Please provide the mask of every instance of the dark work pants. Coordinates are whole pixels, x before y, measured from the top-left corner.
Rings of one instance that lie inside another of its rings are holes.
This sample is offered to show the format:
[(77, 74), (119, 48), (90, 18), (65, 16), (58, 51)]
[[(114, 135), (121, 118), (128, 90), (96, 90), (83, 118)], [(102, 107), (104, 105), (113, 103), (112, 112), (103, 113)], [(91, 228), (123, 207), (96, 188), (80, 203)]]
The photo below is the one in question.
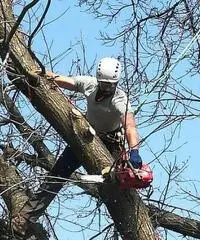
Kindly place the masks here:
[[(30, 198), (28, 202), (26, 203), (21, 212), (21, 213), (27, 220), (31, 222), (35, 222), (44, 212), (49, 205), (56, 196), (63, 186), (63, 184), (67, 181), (64, 179), (59, 179), (59, 177), (62, 178), (69, 178), (73, 172), (81, 166), (81, 164), (77, 159), (75, 155), (70, 148), (71, 147), (66, 147), (62, 154), (57, 161), (45, 180), (41, 185), (39, 188), (39, 190), (35, 193), (34, 197)], [(115, 144), (107, 142), (104, 139), (104, 142), (108, 149), (113, 155), (113, 157), (116, 157), (116, 153), (120, 151), (119, 146), (119, 144)]]
[(69, 178), (74, 171), (80, 167), (80, 163), (77, 159), (75, 155), (71, 150), (70, 147), (66, 147), (65, 149), (49, 173), (45, 180), (41, 185), (38, 190), (32, 198), (31, 197), (27, 203), (26, 203), (21, 212), (22, 215), (31, 222), (35, 222), (44, 212), (54, 198), (61, 189), (66, 181), (66, 180), (61, 178)]

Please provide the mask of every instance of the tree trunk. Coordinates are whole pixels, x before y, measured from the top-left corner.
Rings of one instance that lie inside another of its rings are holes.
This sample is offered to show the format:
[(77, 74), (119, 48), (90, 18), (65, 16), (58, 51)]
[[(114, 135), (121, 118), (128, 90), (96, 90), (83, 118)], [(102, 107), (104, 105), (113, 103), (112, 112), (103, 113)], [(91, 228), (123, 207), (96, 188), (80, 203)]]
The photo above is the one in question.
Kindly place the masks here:
[[(37, 86), (37, 77), (28, 73), (30, 70), (38, 68), (34, 61), (26, 49), (26, 45), (20, 32), (17, 32), (11, 39), (9, 51), (10, 57), (17, 73), (25, 76), (26, 77), (15, 81), (16, 86), (29, 98), (32, 104), (46, 119), (71, 147), (79, 160), (81, 160), (83, 165), (89, 174), (100, 174), (102, 169), (107, 166), (110, 166), (113, 159), (109, 152), (96, 135), (95, 132), (83, 116), (70, 102), (67, 98), (58, 92), (50, 88), (50, 84), (44, 78), (40, 78), (40, 82)], [(147, 208), (141, 200), (138, 194), (135, 190), (127, 191), (122, 191), (119, 187), (115, 186), (106, 185), (99, 188), (99, 193), (103, 201), (106, 205), (112, 218), (115, 223), (118, 230), (123, 237), (123, 239), (140, 240), (153, 240), (155, 239), (153, 226), (147, 212)], [(1, 0), (0, 17), (1, 22), (0, 29), (0, 38), (5, 40), (5, 37), (11, 30), (15, 21), (12, 11), (10, 0)], [(5, 51), (1, 56), (4, 59), (6, 55)], [(19, 209), (16, 205), (11, 208)]]

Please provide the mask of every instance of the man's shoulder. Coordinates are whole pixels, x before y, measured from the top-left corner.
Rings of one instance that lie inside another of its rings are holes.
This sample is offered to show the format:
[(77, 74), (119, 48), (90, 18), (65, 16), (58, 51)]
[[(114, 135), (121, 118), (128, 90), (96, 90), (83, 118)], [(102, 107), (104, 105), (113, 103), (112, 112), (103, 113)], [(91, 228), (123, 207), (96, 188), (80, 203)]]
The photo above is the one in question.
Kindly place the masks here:
[(77, 81), (80, 82), (78, 81), (83, 82), (90, 84), (97, 84), (97, 80), (96, 77), (92, 76), (83, 75), (80, 75), (72, 77)]
[(117, 88), (115, 93), (114, 98), (126, 98), (127, 96), (127, 95), (124, 90), (123, 90), (119, 88)]
[(121, 89), (117, 88), (113, 99), (112, 103), (117, 110), (118, 111), (122, 114), (124, 114), (128, 111), (127, 110), (130, 112), (133, 112), (132, 108), (126, 93)]
[(86, 95), (87, 95), (95, 89), (97, 85), (97, 81), (96, 77), (81, 75), (79, 76), (75, 76), (74, 79), (75, 81), (76, 91), (80, 92)]
[(128, 99), (127, 96), (127, 95), (124, 90), (120, 89), (121, 88), (117, 88), (115, 92), (114, 96), (112, 100), (112, 102), (114, 105), (123, 104), (127, 104)]

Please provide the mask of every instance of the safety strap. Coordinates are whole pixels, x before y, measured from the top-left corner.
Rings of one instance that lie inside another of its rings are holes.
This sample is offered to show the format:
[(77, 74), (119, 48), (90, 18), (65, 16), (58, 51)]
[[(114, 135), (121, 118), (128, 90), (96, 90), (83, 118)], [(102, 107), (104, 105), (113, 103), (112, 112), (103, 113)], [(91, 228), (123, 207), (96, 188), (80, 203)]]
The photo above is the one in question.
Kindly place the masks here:
[(113, 131), (109, 132), (98, 132), (98, 135), (101, 139), (111, 143), (119, 143), (119, 144), (123, 142), (124, 136), (124, 132), (122, 127), (119, 127), (119, 128)]

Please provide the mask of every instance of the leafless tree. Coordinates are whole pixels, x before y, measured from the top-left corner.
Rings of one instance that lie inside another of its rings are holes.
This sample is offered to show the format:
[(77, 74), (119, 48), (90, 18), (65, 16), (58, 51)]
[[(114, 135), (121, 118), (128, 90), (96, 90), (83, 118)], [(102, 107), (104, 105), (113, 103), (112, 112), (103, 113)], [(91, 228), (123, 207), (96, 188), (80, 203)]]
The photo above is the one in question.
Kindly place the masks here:
[[(64, 188), (60, 193), (54, 204), (58, 210), (56, 214), (51, 215), (51, 211), (44, 213), (39, 224), (37, 234), (30, 232), (26, 239), (50, 239), (48, 233), (58, 240), (53, 224), (61, 222), (76, 224), (83, 231), (89, 228), (98, 222), (98, 228), (91, 239), (103, 236), (102, 239), (114, 239), (153, 240), (157, 239), (156, 230), (161, 227), (166, 230), (171, 230), (185, 236), (200, 238), (200, 223), (198, 219), (198, 211), (194, 212), (189, 209), (173, 205), (168, 202), (173, 184), (179, 184), (179, 192), (173, 192), (173, 196), (182, 194), (185, 198), (198, 204), (199, 200), (199, 195), (195, 182), (190, 182), (191, 187), (190, 191), (181, 186), (180, 177), (186, 166), (177, 164), (176, 160), (166, 166), (159, 160), (164, 153), (171, 151), (170, 147), (183, 121), (198, 118), (200, 97), (184, 82), (189, 76), (197, 77), (200, 69), (199, 62), (200, 54), (199, 35), (199, 26), (200, 4), (198, 0), (161, 1), (162, 2), (146, 1), (94, 1), (78, 1), (77, 5), (93, 16), (104, 21), (107, 25), (107, 31), (99, 33), (101, 40), (106, 44), (119, 44), (121, 49), (119, 56), (123, 66), (123, 75), (121, 83), (121, 87), (127, 91), (129, 98), (136, 109), (135, 113), (139, 120), (138, 127), (148, 129), (140, 142), (145, 145), (150, 137), (162, 132), (171, 127), (171, 136), (165, 141), (161, 151), (152, 152), (156, 161), (167, 174), (168, 178), (164, 188), (160, 189), (160, 195), (156, 198), (152, 197), (151, 189), (139, 192), (133, 189), (124, 191), (118, 185), (104, 185), (84, 184), (78, 180), (78, 175), (71, 177)], [(46, 174), (50, 170), (66, 144), (70, 145), (82, 162), (83, 167), (82, 171), (86, 171), (90, 174), (100, 174), (104, 167), (112, 164), (113, 158), (100, 140), (91, 129), (80, 110), (78, 103), (83, 100), (77, 96), (72, 96), (57, 90), (45, 77), (38, 76), (34, 71), (40, 69), (44, 74), (47, 63), (51, 67), (68, 54), (69, 49), (63, 52), (56, 60), (51, 58), (50, 47), (47, 45), (48, 54), (38, 53), (33, 49), (33, 42), (38, 32), (42, 33), (45, 42), (45, 36), (43, 29), (52, 1), (19, 1), (1, 0), (0, 5), (0, 52), (1, 62), (0, 66), (1, 82), (0, 100), (1, 104), (0, 124), (1, 128), (0, 184), (1, 200), (0, 239), (22, 239), (11, 228), (10, 220), (12, 216), (18, 214), (23, 206), (34, 194)], [(85, 59), (85, 51), (83, 43), (82, 61), (75, 59), (69, 69), (70, 73), (90, 74), (95, 64), (90, 67)], [(70, 199), (83, 199), (90, 201), (87, 205), (80, 205), (78, 209), (68, 209), (64, 203), (68, 203)], [(175, 67), (184, 62), (185, 71), (180, 74), (172, 71)], [(80, 221), (65, 215), (68, 210), (71, 215), (79, 217)], [(116, 32), (112, 31), (112, 35), (108, 34), (113, 26), (117, 26)], [(73, 98), (78, 106), (72, 104), (69, 97)], [(187, 51), (188, 42), (191, 44)]]

